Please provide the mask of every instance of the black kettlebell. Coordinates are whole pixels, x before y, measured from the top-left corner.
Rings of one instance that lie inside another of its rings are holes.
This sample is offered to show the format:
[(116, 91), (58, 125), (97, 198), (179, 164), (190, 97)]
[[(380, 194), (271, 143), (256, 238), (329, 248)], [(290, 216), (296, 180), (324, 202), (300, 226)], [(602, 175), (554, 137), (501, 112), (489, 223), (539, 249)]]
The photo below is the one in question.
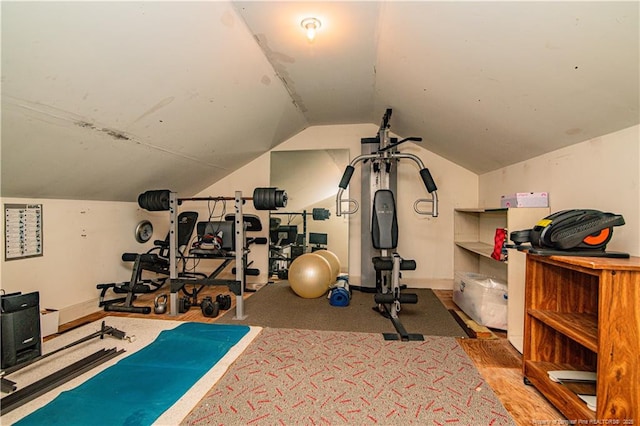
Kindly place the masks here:
[(164, 293), (157, 296), (156, 297), (154, 301), (154, 313), (157, 314), (162, 314), (166, 313), (168, 296)]

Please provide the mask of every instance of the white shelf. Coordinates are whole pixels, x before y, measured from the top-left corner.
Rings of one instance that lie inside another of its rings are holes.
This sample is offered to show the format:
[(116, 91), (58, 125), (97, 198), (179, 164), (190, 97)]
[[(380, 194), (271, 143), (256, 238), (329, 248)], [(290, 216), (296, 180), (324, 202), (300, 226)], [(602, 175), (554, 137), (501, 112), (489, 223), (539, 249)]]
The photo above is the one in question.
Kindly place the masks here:
[(508, 302), (507, 335), (509, 340), (514, 347), (522, 353), (523, 349), (524, 307), (525, 255), (517, 250), (509, 250), (508, 261), (499, 261), (491, 257), (494, 247), (494, 240), (496, 228), (506, 228), (507, 232), (530, 229), (541, 219), (549, 214), (549, 208), (503, 208), (497, 209), (469, 208), (454, 209), (454, 239), (456, 247), (454, 251), (454, 272), (472, 272), (494, 277), (508, 283), (509, 293)]
[(494, 260), (491, 256), (493, 252), (494, 246), (482, 242), (476, 241), (455, 241), (457, 246), (474, 253), (484, 257), (490, 258)]

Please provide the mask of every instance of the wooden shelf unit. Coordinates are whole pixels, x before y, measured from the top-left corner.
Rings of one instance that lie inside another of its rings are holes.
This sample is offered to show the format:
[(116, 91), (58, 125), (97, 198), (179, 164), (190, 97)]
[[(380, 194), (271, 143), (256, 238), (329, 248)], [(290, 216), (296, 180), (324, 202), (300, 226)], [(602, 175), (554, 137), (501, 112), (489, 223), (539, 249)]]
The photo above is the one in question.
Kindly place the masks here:
[(499, 261), (492, 258), (496, 228), (506, 228), (508, 232), (530, 229), (541, 219), (549, 214), (549, 208), (498, 208), (494, 209), (476, 208), (456, 208), (454, 212), (454, 272), (473, 272), (497, 278), (507, 283), (508, 287), (508, 301), (507, 336), (509, 341), (519, 352), (523, 352), (524, 301), (525, 255), (515, 250), (509, 250), (509, 261)]
[[(640, 258), (621, 259), (589, 257), (542, 256), (526, 254), (525, 308), (523, 374), (550, 402), (570, 420), (591, 422), (586, 424), (640, 424), (640, 414)], [(581, 370), (597, 372), (597, 403), (595, 413), (573, 392), (563, 385), (550, 380), (547, 373), (551, 370)], [(614, 419), (619, 423), (595, 423)]]

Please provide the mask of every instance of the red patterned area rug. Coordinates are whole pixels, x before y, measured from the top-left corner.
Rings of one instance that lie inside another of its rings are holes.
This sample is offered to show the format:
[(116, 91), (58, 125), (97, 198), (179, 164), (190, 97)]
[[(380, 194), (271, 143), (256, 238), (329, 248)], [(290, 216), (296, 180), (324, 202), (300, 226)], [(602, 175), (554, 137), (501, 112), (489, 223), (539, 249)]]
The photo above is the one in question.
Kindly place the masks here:
[(380, 334), (265, 328), (185, 419), (181, 423), (191, 425), (214, 424), (224, 425), (359, 424), (403, 425), (407, 424), (513, 425), (512, 419), (454, 337), (425, 336), (425, 341), (413, 342), (385, 341)]

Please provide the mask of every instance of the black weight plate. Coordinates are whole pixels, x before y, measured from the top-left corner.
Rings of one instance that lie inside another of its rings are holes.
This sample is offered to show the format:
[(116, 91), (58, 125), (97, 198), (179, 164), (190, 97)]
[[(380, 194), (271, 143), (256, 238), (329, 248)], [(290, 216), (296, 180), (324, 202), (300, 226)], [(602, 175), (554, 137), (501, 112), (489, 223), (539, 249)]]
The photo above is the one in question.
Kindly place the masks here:
[(146, 209), (147, 209), (148, 205), (147, 198), (147, 192), (145, 192), (138, 195), (138, 203), (141, 208)]
[(283, 190), (277, 190), (276, 195), (276, 202), (274, 208), (276, 209), (280, 207), (286, 207), (288, 197), (287, 196), (286, 192)]
[(276, 188), (268, 188), (268, 199), (267, 204), (268, 210), (276, 209), (275, 208), (276, 192)]
[(154, 211), (161, 211), (162, 209), (161, 200), (160, 191), (153, 191), (153, 207)]
[(169, 210), (170, 208), (170, 191), (166, 190), (161, 190), (159, 196), (159, 208), (164, 211), (165, 210)]
[(267, 199), (267, 194), (266, 189), (268, 188), (255, 188), (254, 193), (254, 207), (258, 210), (268, 210)]
[(260, 205), (259, 195), (260, 196), (259, 188), (255, 188), (253, 192), (253, 197), (252, 195), (253, 201), (253, 205), (255, 209), (260, 210), (261, 210)]

